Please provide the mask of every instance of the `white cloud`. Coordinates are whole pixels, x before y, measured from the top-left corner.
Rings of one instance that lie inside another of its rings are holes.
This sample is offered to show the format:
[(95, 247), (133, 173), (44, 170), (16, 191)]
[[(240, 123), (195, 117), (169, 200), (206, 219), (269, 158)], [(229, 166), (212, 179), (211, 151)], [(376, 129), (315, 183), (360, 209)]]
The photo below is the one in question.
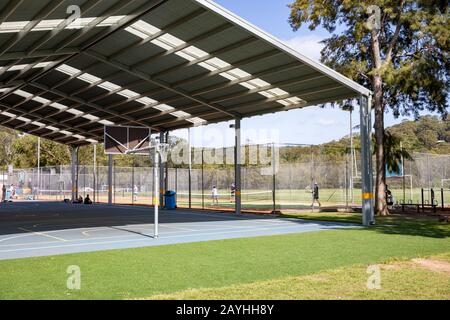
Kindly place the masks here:
[(320, 53), (324, 46), (324, 45), (319, 42), (325, 38), (315, 35), (300, 35), (293, 38), (284, 41), (286, 44), (302, 54), (308, 57), (318, 61), (320, 60)]

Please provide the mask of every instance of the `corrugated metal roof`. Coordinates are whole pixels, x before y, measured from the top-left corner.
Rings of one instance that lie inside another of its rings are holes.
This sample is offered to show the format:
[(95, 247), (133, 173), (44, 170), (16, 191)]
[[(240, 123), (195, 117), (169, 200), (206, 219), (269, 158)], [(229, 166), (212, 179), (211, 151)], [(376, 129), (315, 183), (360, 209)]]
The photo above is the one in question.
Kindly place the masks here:
[[(163, 131), (283, 111), (371, 94), (370, 91), (327, 67), (298, 53), (283, 43), (209, 0), (173, 0), (81, 1), (65, 0), (51, 1), (13, 0), (0, 6), (0, 125), (68, 144), (79, 145), (103, 140), (103, 126), (108, 124), (146, 126), (156, 131)], [(80, 5), (81, 19), (67, 20), (69, 5)]]

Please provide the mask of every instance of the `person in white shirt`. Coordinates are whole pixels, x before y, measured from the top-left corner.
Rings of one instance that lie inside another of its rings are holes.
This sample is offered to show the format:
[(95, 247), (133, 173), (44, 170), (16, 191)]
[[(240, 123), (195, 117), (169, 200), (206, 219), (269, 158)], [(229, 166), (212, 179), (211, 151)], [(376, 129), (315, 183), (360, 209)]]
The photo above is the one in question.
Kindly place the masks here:
[(213, 204), (219, 205), (218, 200), (218, 191), (216, 187), (217, 186), (213, 186), (212, 191), (212, 204), (215, 205)]
[(135, 185), (134, 184), (133, 193), (133, 201), (137, 201), (138, 194), (139, 190), (137, 186)]

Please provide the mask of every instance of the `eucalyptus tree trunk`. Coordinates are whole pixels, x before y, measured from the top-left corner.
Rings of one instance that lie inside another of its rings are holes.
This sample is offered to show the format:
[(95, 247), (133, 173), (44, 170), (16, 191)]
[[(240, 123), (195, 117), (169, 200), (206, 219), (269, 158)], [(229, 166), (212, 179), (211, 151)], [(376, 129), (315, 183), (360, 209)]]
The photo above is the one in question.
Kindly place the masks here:
[(376, 170), (375, 211), (377, 215), (388, 215), (389, 213), (386, 200), (386, 184), (385, 161), (384, 138), (384, 112), (383, 91), (382, 68), (383, 64), (380, 52), (380, 44), (377, 30), (373, 29), (371, 33), (372, 39), (372, 52), (375, 70), (372, 76), (374, 95), (375, 123), (374, 125), (375, 129), (376, 153)]

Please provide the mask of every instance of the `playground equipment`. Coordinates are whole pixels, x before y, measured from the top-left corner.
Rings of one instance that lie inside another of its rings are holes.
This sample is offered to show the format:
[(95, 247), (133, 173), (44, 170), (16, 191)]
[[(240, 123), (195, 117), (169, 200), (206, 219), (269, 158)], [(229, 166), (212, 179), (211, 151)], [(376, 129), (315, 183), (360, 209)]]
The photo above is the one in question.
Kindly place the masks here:
[[(421, 199), (420, 203), (411, 203), (413, 202), (405, 203), (401, 203), (403, 213), (406, 207), (415, 207), (417, 212), (420, 212), (421, 209), (423, 213), (427, 209), (431, 209), (435, 213), (437, 212), (438, 208), (443, 211), (446, 210), (446, 203), (445, 197), (447, 193), (450, 193), (450, 189), (446, 189), (442, 188), (436, 190), (432, 188), (428, 189), (429, 188), (421, 188)], [(440, 198), (440, 203), (439, 201)]]

